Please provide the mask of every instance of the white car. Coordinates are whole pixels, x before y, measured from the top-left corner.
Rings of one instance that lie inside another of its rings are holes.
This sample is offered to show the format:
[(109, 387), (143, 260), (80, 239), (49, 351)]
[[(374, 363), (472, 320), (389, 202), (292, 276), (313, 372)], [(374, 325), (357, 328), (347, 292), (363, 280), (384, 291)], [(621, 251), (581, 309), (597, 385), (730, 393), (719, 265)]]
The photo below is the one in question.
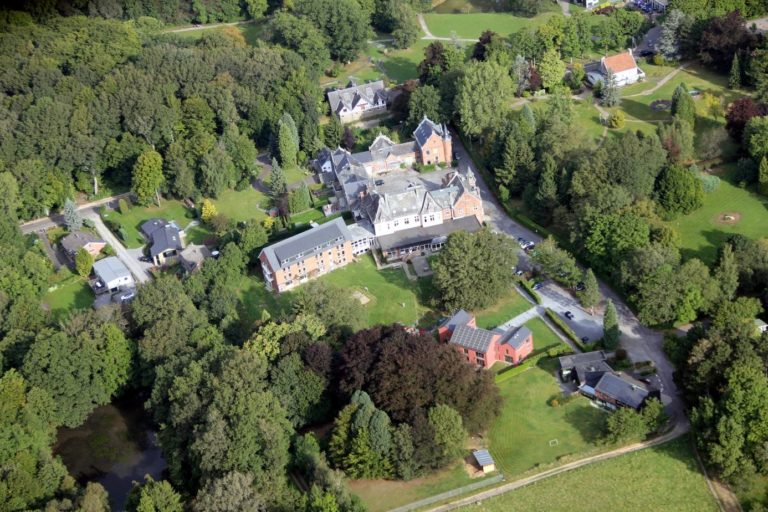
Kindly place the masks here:
[(604, 77), (601, 73), (597, 72), (591, 72), (586, 74), (586, 80), (587, 84), (591, 87), (595, 87), (598, 83), (602, 84), (604, 81)]

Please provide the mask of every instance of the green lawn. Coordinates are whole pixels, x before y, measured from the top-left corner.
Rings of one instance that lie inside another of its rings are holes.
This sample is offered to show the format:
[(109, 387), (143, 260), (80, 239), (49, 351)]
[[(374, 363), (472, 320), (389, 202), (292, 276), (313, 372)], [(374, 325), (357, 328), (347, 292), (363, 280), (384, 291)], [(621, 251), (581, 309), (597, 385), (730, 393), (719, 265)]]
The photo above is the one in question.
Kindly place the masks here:
[(377, 480), (352, 480), (348, 482), (349, 489), (361, 498), (369, 512), (382, 512), (451, 490), (478, 481), (469, 477), (462, 464), (457, 464), (451, 468), (430, 476), (409, 481)]
[(505, 37), (524, 28), (535, 28), (543, 24), (550, 18), (554, 16), (560, 16), (559, 11), (545, 12), (531, 18), (522, 17), (507, 13), (480, 13), (456, 14), (428, 13), (424, 15), (428, 27), (433, 35), (439, 37), (451, 37), (455, 36), (460, 38), (475, 39), (480, 37), (481, 33), (487, 30), (493, 31)]
[[(195, 218), (195, 214), (178, 200), (162, 200), (160, 207), (155, 206), (143, 207), (136, 205), (132, 206), (126, 214), (122, 214), (118, 210), (112, 211), (107, 211), (103, 218), (107, 221), (116, 223), (122, 227), (126, 235), (123, 243), (129, 248), (136, 248), (144, 246), (147, 242), (140, 233), (139, 229), (142, 223), (153, 218), (159, 218), (175, 221), (182, 230)], [(201, 243), (209, 234), (203, 227), (191, 231), (187, 237), (187, 243)]]
[(558, 336), (540, 317), (537, 317), (525, 323), (525, 326), (529, 328), (532, 331), (534, 340), (534, 350), (540, 350), (564, 344)]
[(253, 219), (261, 220), (266, 217), (264, 210), (268, 208), (269, 199), (265, 194), (251, 187), (241, 191), (229, 190), (225, 191), (216, 199), (212, 200), (218, 212), (235, 221), (247, 221)]
[[(508, 478), (530, 471), (538, 466), (573, 460), (582, 456), (584, 452), (595, 451), (606, 413), (592, 406), (586, 398), (580, 397), (563, 406), (551, 407), (546, 402), (561, 391), (555, 374), (556, 359), (544, 359), (535, 367), (499, 384), (504, 405), (500, 416), (494, 423), (489, 434), (489, 449), (495, 460), (497, 466)], [(539, 325), (531, 324), (535, 330), (534, 339), (541, 334)]]
[(308, 176), (307, 172), (303, 169), (297, 166), (292, 167), (288, 167), (284, 169), (287, 184), (291, 185), (299, 182)]
[(491, 329), (505, 323), (509, 320), (533, 307), (513, 286), (506, 295), (498, 302), (493, 306), (486, 308), (482, 310), (473, 312), (476, 318), (477, 326), (486, 329)]
[[(751, 238), (760, 238), (768, 236), (768, 199), (755, 193), (751, 190), (742, 188), (734, 180), (734, 168), (726, 166), (726, 171), (719, 175), (721, 179), (720, 184), (714, 192), (705, 195), (703, 207), (688, 215), (675, 220), (669, 223), (679, 232), (681, 239), (681, 251), (684, 257), (697, 257), (708, 263), (714, 263), (719, 246), (732, 234), (741, 234)], [(725, 213), (736, 214), (739, 220), (733, 224), (723, 223), (720, 216)]]
[[(241, 33), (248, 44), (253, 45), (257, 45), (260, 40), (263, 41), (267, 30), (267, 19), (238, 25), (233, 28)], [(228, 30), (232, 30), (232, 27), (217, 27), (213, 28), (203, 28), (203, 29), (172, 33), (176, 37), (184, 39), (195, 40), (202, 38), (206, 34)]]
[(92, 306), (94, 298), (94, 294), (90, 288), (86, 280), (76, 275), (71, 275), (57, 283), (53, 283), (51, 289), (43, 297), (43, 302), (51, 313), (51, 318), (55, 321), (63, 317), (70, 311), (81, 309), (86, 309)]
[(309, 223), (313, 221), (319, 221), (325, 217), (321, 207), (316, 208), (312, 208), (306, 211), (297, 214), (291, 215), (291, 221), (297, 224), (305, 224)]
[(291, 296), (290, 292), (277, 295), (266, 289), (265, 283), (261, 277), (257, 275), (247, 275), (242, 277), (241, 281), (236, 290), (241, 300), (241, 305), (240, 318), (247, 324), (251, 324), (261, 318), (262, 311), (267, 310), (270, 314), (272, 318), (279, 318), (281, 314), (290, 312), (291, 306)]
[(719, 510), (698, 467), (692, 452), (690, 438), (686, 436), (661, 446), (632, 453), (565, 473), (461, 509), (465, 511), (496, 512), (543, 510), (550, 512), (586, 512), (616, 510), (629, 511), (652, 510), (702, 512)]
[(371, 326), (398, 322), (404, 325), (415, 325), (426, 316), (432, 320), (432, 310), (425, 304), (433, 292), (431, 286), (431, 280), (425, 279), (409, 281), (402, 269), (377, 270), (372, 256), (364, 256), (360, 260), (319, 278), (335, 285), (349, 290), (350, 292), (359, 291), (371, 300), (362, 307), (367, 312), (367, 325)]

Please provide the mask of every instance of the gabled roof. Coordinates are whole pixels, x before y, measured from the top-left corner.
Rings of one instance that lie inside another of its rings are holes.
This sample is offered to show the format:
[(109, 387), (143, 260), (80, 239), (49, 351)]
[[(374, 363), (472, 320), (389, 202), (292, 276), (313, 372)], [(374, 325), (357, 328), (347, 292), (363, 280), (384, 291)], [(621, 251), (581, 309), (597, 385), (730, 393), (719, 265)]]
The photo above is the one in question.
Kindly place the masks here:
[(211, 251), (204, 245), (190, 244), (179, 253), (179, 256), (183, 265), (189, 269), (196, 268), (204, 262), (204, 260), (211, 257)]
[(108, 284), (117, 279), (127, 277), (131, 277), (130, 271), (128, 269), (117, 257), (111, 256), (95, 262), (93, 266), (94, 273), (106, 284)]
[(608, 57), (603, 57), (601, 61), (605, 69), (617, 73), (637, 68), (637, 64), (630, 50), (619, 54)]
[(508, 344), (518, 351), (521, 348), (523, 344), (532, 334), (531, 330), (524, 326), (523, 326), (513, 331), (507, 331), (510, 333), (509, 338), (503, 339), (502, 343)]
[(263, 249), (260, 254), (264, 254), (269, 262), (273, 269), (285, 268), (296, 262), (323, 251), (327, 248), (354, 239), (342, 218), (337, 218), (332, 221), (318, 226), (271, 245)]
[(386, 91), (383, 80), (358, 85), (352, 83), (349, 87), (327, 92), (328, 100), (333, 112), (338, 113), (344, 108), (352, 111), (362, 100), (372, 104), (378, 99), (386, 100)]
[(417, 143), (420, 147), (424, 145), (431, 136), (435, 134), (444, 139), (449, 140), (451, 139), (450, 133), (445, 125), (440, 125), (433, 122), (425, 116), (419, 124), (414, 132), (414, 137)]
[(642, 383), (622, 372), (605, 372), (594, 387), (595, 391), (612, 398), (628, 406), (638, 409), (649, 395), (649, 391)]
[(458, 325), (465, 325), (469, 324), (472, 319), (472, 315), (465, 310), (461, 309), (454, 313), (454, 315), (443, 322), (440, 327), (447, 327), (451, 331), (455, 330)]
[(150, 248), (150, 255), (154, 257), (169, 250), (181, 250), (183, 246), (181, 239), (181, 233), (178, 227), (172, 221), (161, 228), (152, 231), (151, 236), (152, 244)]
[(85, 231), (75, 231), (63, 237), (60, 243), (61, 247), (68, 253), (74, 253), (81, 248), (91, 243), (106, 243), (101, 239), (92, 233)]
[(602, 351), (591, 351), (593, 352), (579, 353), (563, 356), (558, 358), (561, 369), (573, 369), (580, 365), (594, 364), (607, 359), (606, 354)]
[(450, 338), (449, 342), (456, 345), (482, 353), (486, 353), (493, 343), (494, 339), (500, 334), (481, 328), (474, 328), (467, 325), (457, 325)]
[(149, 240), (151, 241), (152, 233), (156, 230), (164, 227), (170, 223), (167, 220), (159, 218), (155, 218), (147, 221), (140, 225), (140, 229), (141, 233)]

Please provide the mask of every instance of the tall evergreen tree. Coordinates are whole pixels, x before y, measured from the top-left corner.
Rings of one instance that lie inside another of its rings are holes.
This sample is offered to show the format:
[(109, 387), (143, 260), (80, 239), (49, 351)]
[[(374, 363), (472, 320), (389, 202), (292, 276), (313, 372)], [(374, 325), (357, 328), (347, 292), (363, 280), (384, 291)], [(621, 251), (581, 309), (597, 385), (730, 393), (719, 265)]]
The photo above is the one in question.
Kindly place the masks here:
[(669, 13), (665, 21), (662, 23), (661, 34), (657, 43), (655, 49), (666, 61), (674, 61), (679, 59), (681, 55), (680, 40), (680, 32), (681, 26), (685, 18), (685, 14), (680, 9), (672, 9)]
[(672, 115), (689, 123), (692, 128), (695, 128), (696, 114), (695, 104), (685, 84), (681, 83), (674, 91), (672, 99), (671, 111)]
[(576, 292), (582, 307), (592, 310), (596, 304), (597, 305), (601, 298), (598, 283), (594, 273), (590, 267), (584, 274), (583, 286), (583, 290)]
[(285, 174), (283, 170), (274, 157), (272, 163), (272, 169), (269, 178), (269, 185), (270, 195), (274, 202), (284, 197), (287, 193), (287, 182)]
[(604, 347), (608, 350), (613, 350), (617, 348), (619, 343), (621, 334), (619, 324), (617, 312), (612, 300), (611, 299), (607, 299), (603, 322), (604, 335), (603, 339)]
[(344, 129), (343, 126), (337, 116), (332, 115), (329, 122), (323, 126), (323, 141), (328, 148), (334, 149), (338, 147), (341, 141)]
[(768, 160), (764, 155), (760, 162), (758, 173), (758, 190), (760, 194), (768, 196)]
[(292, 116), (288, 113), (284, 113), (278, 124), (278, 151), (280, 162), (283, 166), (294, 167), (297, 163), (297, 158), (300, 142), (297, 128)]
[(739, 266), (736, 260), (732, 245), (728, 243), (723, 246), (717, 266), (714, 272), (714, 277), (720, 288), (720, 300), (727, 302), (733, 300), (739, 285)]
[(163, 164), (161, 155), (152, 148), (140, 154), (133, 168), (132, 185), (132, 190), (136, 194), (139, 204), (149, 205), (153, 199), (157, 201), (158, 206), (160, 205), (159, 190), (164, 181), (162, 170)]
[(605, 76), (602, 88), (602, 104), (607, 107), (614, 107), (620, 105), (620, 92), (616, 82), (614, 73), (609, 69)]
[(729, 89), (737, 89), (741, 87), (742, 81), (742, 73), (738, 53), (736, 53), (733, 58), (729, 75), (728, 84)]
[(80, 214), (77, 210), (77, 206), (72, 200), (68, 198), (63, 207), (62, 212), (67, 229), (71, 232), (80, 230), (82, 228), (83, 220)]

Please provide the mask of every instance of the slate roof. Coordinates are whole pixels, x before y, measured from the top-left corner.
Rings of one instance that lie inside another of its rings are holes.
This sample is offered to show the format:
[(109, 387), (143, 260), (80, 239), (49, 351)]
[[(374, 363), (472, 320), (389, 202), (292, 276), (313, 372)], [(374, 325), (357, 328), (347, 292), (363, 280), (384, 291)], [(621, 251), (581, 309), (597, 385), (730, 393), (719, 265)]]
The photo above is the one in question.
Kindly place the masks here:
[(454, 330), (449, 341), (451, 343), (481, 353), (486, 353), (491, 346), (495, 338), (499, 336), (498, 333), (480, 328), (476, 328), (465, 325), (458, 325)]
[(446, 140), (450, 140), (451, 136), (445, 124), (441, 125), (433, 122), (425, 116), (419, 124), (414, 132), (414, 137), (418, 146), (423, 146), (433, 134), (437, 134), (440, 137)]
[(439, 238), (446, 237), (450, 234), (456, 231), (461, 231), (474, 232), (483, 228), (475, 216), (468, 216), (441, 223), (443, 224), (425, 227), (416, 227), (395, 232), (391, 234), (379, 236), (378, 240), (381, 249), (384, 251), (413, 246)]
[(637, 64), (630, 50), (619, 54), (607, 57), (603, 57), (601, 61), (603, 66), (606, 70), (610, 69), (614, 73), (618, 73), (637, 68)]
[(458, 325), (467, 325), (473, 318), (471, 314), (464, 309), (460, 309), (454, 313), (454, 315), (449, 318), (442, 323), (440, 327), (447, 327), (452, 333)]
[(66, 252), (71, 254), (90, 243), (105, 243), (104, 241), (92, 233), (85, 231), (74, 231), (61, 239), (60, 244), (61, 246)]
[(332, 111), (337, 113), (344, 107), (353, 111), (362, 100), (374, 105), (379, 100), (387, 101), (387, 92), (383, 80), (378, 81), (358, 85), (354, 84), (346, 88), (329, 91), (327, 95)]
[(649, 391), (641, 382), (636, 380), (622, 372), (605, 372), (594, 387), (595, 391), (611, 397), (625, 405), (638, 409), (649, 395)]
[(347, 241), (351, 242), (354, 238), (342, 218), (337, 218), (332, 221), (313, 228), (271, 245), (263, 249), (260, 254), (264, 254), (273, 269), (285, 268), (296, 262), (321, 252), (326, 249)]
[(152, 233), (156, 230), (164, 227), (170, 224), (168, 220), (158, 218), (154, 218), (149, 220), (145, 222), (140, 226), (140, 230), (143, 235), (149, 240), (151, 240)]
[(502, 343), (508, 344), (517, 350), (520, 349), (527, 338), (533, 334), (530, 329), (524, 326), (523, 326), (513, 331), (507, 331), (512, 334), (506, 339), (503, 339), (507, 336), (502, 337)]
[(93, 271), (106, 285), (117, 279), (131, 276), (130, 272), (126, 266), (115, 256), (111, 256), (97, 261), (93, 265)]
[(211, 257), (211, 251), (204, 245), (190, 244), (179, 253), (179, 255), (182, 265), (189, 271), (195, 270), (197, 268), (207, 259)]
[(477, 462), (481, 467), (492, 465), (496, 465), (488, 450), (482, 449), (484, 450), (477, 450), (473, 451), (473, 455)]
[(152, 231), (150, 236), (151, 238), (152, 244), (150, 248), (150, 255), (154, 257), (169, 250), (181, 250), (183, 246), (181, 239), (181, 233), (177, 225), (171, 222), (162, 227)]
[(579, 353), (558, 357), (560, 368), (564, 370), (573, 369), (577, 366), (582, 365), (586, 365), (592, 363), (597, 363), (601, 361), (605, 361), (607, 358), (603, 351), (591, 351), (593, 352)]

